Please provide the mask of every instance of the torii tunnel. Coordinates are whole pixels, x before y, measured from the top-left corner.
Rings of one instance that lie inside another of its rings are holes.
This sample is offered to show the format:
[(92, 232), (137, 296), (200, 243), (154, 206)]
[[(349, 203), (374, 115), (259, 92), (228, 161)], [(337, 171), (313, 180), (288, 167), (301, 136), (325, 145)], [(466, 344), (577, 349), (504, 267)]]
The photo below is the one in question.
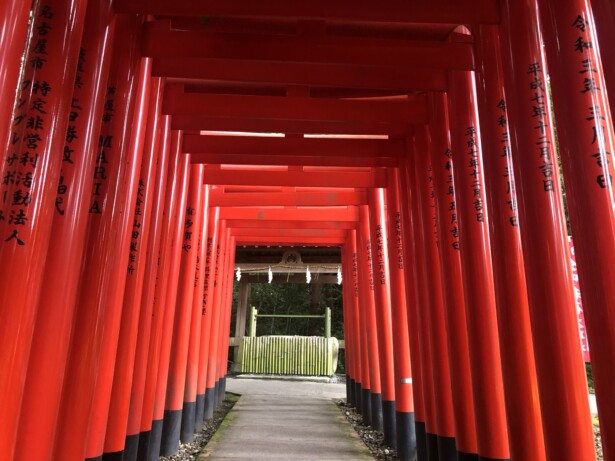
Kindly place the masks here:
[[(252, 0), (3, 0), (0, 5), (0, 360), (0, 459), (5, 460), (153, 460), (171, 453), (210, 417), (225, 390), (235, 249), (244, 246), (328, 246), (341, 248), (342, 259), (348, 400), (405, 460), (591, 461), (596, 460), (583, 354), (589, 346), (605, 460), (615, 461), (615, 193), (613, 185), (613, 96), (615, 92), (615, 4), (610, 0), (383, 0), (379, 2)], [(574, 281), (579, 282), (586, 330), (580, 332)], [(575, 265), (571, 262), (570, 235), (574, 239)]]

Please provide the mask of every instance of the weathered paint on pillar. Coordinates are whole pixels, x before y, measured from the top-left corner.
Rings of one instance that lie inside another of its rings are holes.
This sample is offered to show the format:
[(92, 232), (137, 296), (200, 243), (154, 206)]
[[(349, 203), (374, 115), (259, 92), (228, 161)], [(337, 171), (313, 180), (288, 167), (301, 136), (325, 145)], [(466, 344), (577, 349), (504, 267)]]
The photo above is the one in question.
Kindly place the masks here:
[(542, 461), (546, 459), (540, 410), (538, 403), (538, 390), (524, 268), (518, 214), (518, 205), (510, 145), (503, 77), (500, 56), (500, 42), (498, 30), (495, 26), (483, 26), (477, 29), (477, 58), (478, 62), (477, 79), (478, 102), (481, 120), (484, 155), (486, 198), (491, 212), (490, 217), (491, 243), (503, 378), (510, 447), (512, 459), (528, 459)]
[(202, 185), (203, 189), (202, 222), (197, 248), (197, 257), (194, 284), (194, 291), (191, 316), (190, 338), (184, 395), (184, 400), (182, 414), (181, 440), (190, 440), (197, 427), (196, 420), (199, 355), (202, 337), (202, 311), (205, 267), (207, 254), (208, 222), (209, 218), (208, 207), (210, 186)]
[(371, 250), (372, 262), (374, 270), (374, 289), (376, 308), (378, 347), (381, 376), (384, 442), (391, 447), (396, 447), (395, 385), (391, 308), (390, 277), (388, 247), (388, 232), (386, 218), (385, 190), (383, 188), (369, 190), (370, 236), (372, 241)]
[(408, 306), (405, 283), (405, 272), (406, 268), (404, 220), (402, 216), (404, 212), (400, 202), (400, 174), (398, 168), (389, 170), (389, 184), (387, 190), (388, 248), (391, 298), (394, 370), (397, 435), (397, 449), (398, 457), (402, 460), (413, 460), (416, 456), (416, 433), (414, 415), (413, 390), (410, 351), (410, 340), (408, 330)]
[[(541, 33), (536, 0), (504, 1), (502, 58), (507, 92), (515, 96), (507, 100), (508, 123), (519, 207), (519, 216), (531, 321), (547, 459), (569, 460), (594, 459), (594, 444), (587, 395), (587, 385), (578, 332), (577, 318), (570, 268), (570, 259), (557, 164), (556, 147), (550, 112), (550, 96), (547, 85), (548, 70), (541, 45)], [(562, 416), (562, 408), (566, 408), (566, 417)]]
[(455, 426), (455, 442), (460, 459), (476, 459), (478, 455), (471, 377), (469, 354), (468, 333), (466, 323), (464, 294), (462, 282), (455, 180), (454, 175), (454, 164), (450, 147), (450, 133), (448, 123), (446, 94), (434, 94), (430, 102), (430, 127), (431, 141), (430, 146), (436, 202), (436, 212), (439, 242), (438, 248), (443, 294), (445, 322), (447, 337)]
[(179, 275), (179, 284), (176, 303), (168, 378), (166, 392), (164, 418), (161, 449), (161, 456), (168, 456), (176, 453), (179, 445), (185, 383), (188, 351), (189, 346), (194, 292), (194, 283), (198, 250), (197, 245), (203, 219), (203, 181), (204, 165), (191, 165), (189, 173), (189, 192), (182, 235), (181, 260)]
[(573, 237), (591, 358), (603, 447), (605, 459), (615, 459), (615, 399), (610, 389), (615, 379), (615, 338), (612, 333), (612, 322), (615, 315), (615, 274), (612, 268), (615, 255), (615, 208), (613, 155), (615, 151), (615, 134), (602, 63), (602, 56), (607, 56), (614, 43), (598, 43), (595, 21), (589, 1), (567, 0), (557, 2), (539, 0), (546, 54), (552, 77), (551, 84), (561, 160), (567, 194), (570, 224)]
[[(0, 333), (3, 343), (0, 353), (0, 406), (3, 410), (3, 426), (6, 430), (0, 431), (0, 457), (11, 459), (13, 455), (35, 320), (42, 287), (46, 257), (50, 240), (55, 209), (54, 205), (62, 158), (59, 154), (64, 145), (83, 26), (86, 2), (79, 0), (45, 0), (37, 3), (33, 11), (33, 33), (28, 42), (25, 56), (25, 66), (14, 110), (8, 149), (5, 153), (5, 144), (0, 145), (1, 162), (0, 197), (0, 267), (4, 268), (0, 281)], [(11, 108), (14, 97), (1, 102)], [(0, 127), (5, 137), (7, 126)], [(7, 19), (19, 21), (19, 17)], [(46, 49), (40, 49), (43, 42)]]
[(360, 270), (363, 304), (363, 310), (365, 317), (367, 339), (368, 369), (369, 373), (370, 393), (368, 397), (370, 401), (370, 425), (377, 430), (383, 430), (381, 375), (378, 348), (376, 311), (375, 302), (375, 284), (373, 268), (372, 248), (374, 244), (370, 237), (369, 213), (367, 204), (360, 207), (359, 234), (358, 242), (360, 249)]
[(460, 247), (469, 344), (472, 384), (479, 457), (489, 459), (509, 459), (509, 452), (498, 335), (489, 235), (488, 218), (482, 162), (482, 149), (476, 102), (475, 84), (473, 74), (469, 72), (453, 71), (449, 73), (449, 119), (451, 123), (451, 148), (456, 166), (454, 173), (456, 185), (455, 191), (460, 233)]
[(438, 253), (438, 235), (433, 174), (430, 158), (430, 141), (428, 127), (418, 128), (415, 135), (414, 154), (414, 176), (418, 210), (416, 223), (418, 227), (416, 233), (422, 243), (419, 255), (422, 261), (420, 282), (425, 288), (419, 308), (419, 317), (429, 342), (425, 359), (430, 362), (426, 369), (430, 369), (433, 401), (430, 405), (433, 420), (427, 419), (427, 437), (429, 453), (438, 452), (438, 460), (445, 461), (456, 459), (455, 444), (455, 432), (453, 414), (450, 371), (445, 326), (441, 274)]
[(150, 233), (152, 216), (152, 206), (156, 184), (157, 165), (165, 161), (163, 157), (159, 159), (161, 135), (160, 105), (162, 98), (162, 86), (159, 78), (153, 78), (151, 84), (148, 117), (143, 148), (143, 156), (136, 194), (127, 270), (117, 355), (111, 396), (104, 443), (104, 456), (105, 460), (122, 457), (124, 450), (134, 371), (135, 367), (136, 350), (142, 304), (144, 283), (148, 259), (153, 257), (146, 252), (150, 239), (157, 238)]
[[(58, 186), (51, 239), (55, 244), (50, 246), (46, 259), (44, 281), (36, 321), (24, 393), (29, 397), (23, 401), (19, 426), (15, 460), (51, 459), (68, 352), (73, 324), (73, 319), (87, 229), (89, 204), (93, 181), (92, 173), (97, 155), (103, 105), (111, 56), (109, 45), (112, 39), (111, 2), (92, 2), (86, 10), (85, 25), (72, 99), (77, 107), (71, 109), (69, 120), (78, 136), (66, 143), (61, 166), (61, 180)], [(37, 444), (30, 443), (35, 436)], [(94, 58), (85, 60), (86, 55)]]
[[(162, 258), (159, 257), (162, 238), (164, 233), (163, 229), (164, 217), (163, 212), (167, 188), (167, 173), (169, 169), (170, 139), (170, 120), (169, 116), (163, 116), (160, 125), (158, 146), (159, 150), (158, 162), (156, 166), (156, 178), (149, 230), (150, 236), (146, 251), (149, 256), (146, 261), (136, 349), (134, 362), (135, 366), (133, 375), (127, 424), (125, 428), (125, 447), (121, 455), (124, 461), (136, 461), (141, 423), (141, 417), (144, 401), (147, 372), (148, 368), (149, 344), (152, 333), (154, 298), (157, 277)], [(105, 445), (105, 453), (113, 453), (116, 447), (110, 445), (114, 442), (110, 436)]]

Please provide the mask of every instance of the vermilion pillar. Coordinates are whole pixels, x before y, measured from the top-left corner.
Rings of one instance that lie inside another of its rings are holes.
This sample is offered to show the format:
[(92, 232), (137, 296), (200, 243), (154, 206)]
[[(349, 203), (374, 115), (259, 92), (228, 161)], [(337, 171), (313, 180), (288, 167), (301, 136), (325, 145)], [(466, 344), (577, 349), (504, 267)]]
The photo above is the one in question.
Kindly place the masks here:
[(481, 121), (484, 152), (486, 198), (491, 212), (490, 230), (501, 356), (511, 457), (517, 459), (545, 460), (545, 453), (540, 408), (536, 403), (538, 399), (538, 391), (526, 285), (518, 215), (518, 205), (507, 121), (506, 101), (500, 55), (499, 33), (497, 27), (483, 26), (477, 31), (478, 85), (478, 99)]
[[(36, 321), (24, 394), (28, 396), (22, 403), (15, 460), (50, 459), (52, 452), (70, 338), (87, 227), (89, 202), (93, 181), (92, 175), (99, 138), (102, 112), (111, 54), (108, 48), (112, 33), (110, 2), (95, 2), (88, 6), (85, 19), (85, 29), (81, 45), (81, 55), (96, 55), (97, 59), (79, 60), (72, 98), (78, 108), (71, 109), (69, 121), (79, 135), (66, 144), (61, 166), (61, 180), (58, 186), (51, 239), (55, 244), (50, 246), (46, 259), (44, 279)], [(38, 441), (32, 445), (33, 436)]]
[(375, 299), (375, 281), (373, 267), (372, 247), (374, 244), (370, 236), (370, 226), (368, 206), (363, 204), (360, 208), (359, 228), (360, 236), (358, 240), (360, 248), (360, 273), (362, 290), (363, 310), (365, 317), (367, 345), (369, 380), (370, 385), (369, 394), (363, 397), (370, 399), (370, 411), (369, 424), (375, 429), (383, 431), (383, 423), (381, 377), (378, 347), (378, 338)]
[[(352, 285), (347, 282), (342, 284), (343, 300), (344, 336), (344, 351), (346, 379), (346, 398), (347, 404), (356, 408), (357, 405), (354, 391), (355, 381), (354, 377), (356, 372), (354, 364), (355, 352), (354, 339), (352, 335), (353, 329), (352, 305), (354, 296), (352, 292)], [(347, 241), (342, 247), (342, 269), (341, 267), (343, 280), (351, 281), (351, 254)]]
[(615, 41), (615, 6), (611, 0), (591, 0), (591, 6), (593, 9), (593, 15), (600, 46), (600, 55), (604, 69), (604, 77), (607, 87), (611, 89), (608, 94), (611, 111), (615, 105), (615, 61), (614, 51)]
[(132, 226), (128, 263), (118, 344), (112, 390), (104, 442), (104, 460), (119, 459), (123, 456), (134, 372), (137, 341), (148, 255), (146, 251), (149, 245), (149, 240), (157, 237), (151, 234), (152, 205), (156, 184), (157, 165), (165, 161), (162, 157), (159, 162), (160, 145), (160, 109), (162, 85), (159, 78), (153, 78), (149, 96), (150, 100), (141, 168), (138, 181), (134, 209), (134, 220)]
[(177, 451), (179, 445), (188, 350), (190, 338), (190, 325), (192, 318), (192, 312), (194, 292), (194, 283), (198, 250), (198, 240), (203, 219), (203, 181), (204, 165), (192, 165), (190, 169), (188, 202), (186, 206), (185, 219), (182, 236), (182, 248), (178, 292), (176, 304), (169, 372), (166, 395), (161, 450), (161, 456), (167, 456), (173, 454)]
[(450, 147), (450, 135), (448, 124), (446, 94), (431, 95), (430, 114), (430, 151), (433, 174), (432, 178), (435, 192), (436, 220), (438, 231), (438, 251), (442, 284), (445, 321), (446, 329), (455, 426), (455, 444), (459, 459), (469, 460), (478, 459), (476, 435), (474, 405), (472, 397), (472, 389), (467, 328), (463, 285), (462, 281), (459, 239), (459, 228), (454, 171), (454, 164)]
[(214, 278), (217, 255), (216, 249), (218, 246), (220, 225), (219, 227), (219, 218), (220, 208), (216, 207), (209, 210), (208, 236), (207, 241), (205, 268), (204, 275), (204, 283), (201, 308), (202, 321), (201, 332), (201, 344), (199, 356), (199, 373), (197, 387), (197, 402), (196, 419), (198, 427), (205, 420), (209, 420), (213, 419), (213, 391), (207, 385), (207, 381), (208, 371), (210, 367), (210, 340), (213, 316), (214, 286)]
[[(155, 460), (160, 455), (162, 438), (165, 401), (171, 357), (174, 324), (176, 316), (178, 290), (180, 282), (179, 277), (183, 247), (183, 241), (189, 185), (189, 178), (190, 156), (186, 154), (179, 160), (179, 167), (173, 180), (177, 182), (181, 191), (178, 197), (178, 205), (173, 224), (169, 272), (169, 279), (164, 299), (164, 316), (162, 320), (162, 326), (160, 344), (160, 356), (157, 374), (152, 423), (152, 428), (150, 436), (147, 460)], [(178, 132), (172, 139), (172, 152), (181, 152), (182, 133)]]
[[(139, 66), (138, 83), (134, 105), (134, 115), (132, 123), (124, 122), (122, 138), (130, 136), (127, 146), (127, 157), (131, 159), (126, 174), (120, 176), (122, 187), (118, 189), (124, 201), (118, 201), (116, 209), (125, 211), (113, 219), (122, 223), (121, 231), (125, 236), (118, 242), (119, 260), (116, 269), (118, 273), (112, 280), (109, 288), (112, 294), (107, 304), (104, 320), (104, 340), (102, 345), (95, 391), (86, 455), (88, 459), (98, 459), (104, 451), (105, 430), (107, 426), (113, 383), (125, 288), (127, 280), (125, 275), (135, 271), (135, 266), (131, 266), (132, 262), (130, 245), (144, 236), (135, 234), (134, 214), (137, 207), (137, 199), (139, 195), (139, 176), (143, 151), (145, 130), (149, 109), (151, 60), (142, 59)], [(134, 24), (137, 35), (140, 28), (140, 21)], [(129, 307), (138, 311), (140, 305), (134, 305)], [(121, 352), (129, 354), (128, 350)], [(126, 272), (122, 273), (125, 267)]]
[(391, 299), (394, 370), (397, 449), (398, 457), (402, 460), (413, 460), (416, 456), (416, 435), (413, 398), (412, 375), (410, 356), (410, 342), (408, 330), (408, 310), (405, 282), (405, 240), (403, 212), (400, 201), (400, 180), (398, 168), (388, 171), (389, 177), (387, 192), (387, 211), (388, 247)]
[[(133, 447), (135, 439), (138, 443), (137, 457), (140, 461), (147, 459), (150, 441), (154, 425), (153, 418), (156, 395), (158, 370), (159, 371), (163, 329), (165, 319), (166, 293), (168, 288), (174, 252), (177, 246), (174, 242), (175, 229), (181, 229), (181, 214), (183, 207), (184, 182), (179, 175), (184, 173), (187, 167), (186, 158), (180, 151), (179, 147), (180, 133), (173, 131), (168, 133), (165, 148), (169, 148), (169, 166), (166, 180), (163, 219), (161, 223), (161, 233), (158, 256), (157, 273), (154, 280), (155, 286), (152, 298), (152, 322), (149, 342), (143, 346), (148, 348), (147, 357), (147, 366), (145, 374), (143, 395), (141, 408), (131, 407), (130, 421), (138, 422), (138, 432), (128, 430), (127, 445)], [(127, 450), (124, 457), (131, 460), (133, 449)], [(161, 428), (160, 421), (155, 429), (159, 435)], [(169, 126), (168, 117), (165, 123)]]
[(202, 320), (204, 277), (206, 266), (209, 215), (208, 211), (209, 193), (209, 185), (202, 185), (203, 191), (203, 201), (202, 208), (203, 220), (197, 246), (198, 251), (195, 271), (193, 300), (191, 313), (192, 317), (190, 325), (190, 338), (184, 395), (184, 401), (182, 413), (181, 440), (191, 440), (196, 428), (198, 371), (201, 341), (205, 339), (202, 334)]
[(221, 279), (221, 275), (224, 265), (224, 253), (226, 246), (226, 240), (227, 234), (224, 220), (217, 220), (218, 232), (218, 244), (212, 248), (212, 256), (213, 270), (210, 274), (211, 282), (209, 289), (213, 291), (213, 299), (208, 299), (208, 305), (211, 309), (211, 321), (209, 333), (209, 348), (207, 360), (206, 398), (205, 405), (205, 419), (212, 419), (217, 404), (218, 380), (218, 362), (221, 307), (220, 291)]
[[(0, 48), (0, 80), (3, 84), (0, 88), (0, 99), (3, 103), (0, 112), (0, 154), (3, 158), (9, 144), (14, 104), (17, 95), (22, 56), (24, 52), (28, 30), (28, 17), (32, 6), (31, 2), (26, 2), (19, 0), (11, 0), (3, 3), (0, 10)], [(3, 176), (5, 166), (4, 161), (0, 168), (0, 174)]]
[(422, 244), (418, 254), (422, 261), (420, 268), (420, 282), (425, 288), (419, 307), (419, 319), (429, 342), (426, 346), (425, 371), (431, 370), (431, 382), (433, 402), (426, 404), (427, 408), (433, 409), (427, 419), (427, 439), (429, 456), (443, 461), (456, 459), (455, 444), (455, 433), (452, 404), (451, 383), (444, 317), (442, 286), (438, 250), (438, 232), (435, 206), (435, 191), (430, 156), (430, 144), (428, 128), (418, 129), (415, 136), (414, 157), (409, 163), (414, 165), (414, 173), (417, 211), (416, 234)]
[[(149, 256), (146, 261), (136, 346), (132, 384), (130, 395), (130, 404), (125, 432), (125, 438), (124, 450), (121, 454), (124, 461), (135, 461), (137, 456), (139, 437), (147, 374), (150, 338), (152, 334), (154, 298), (159, 265), (163, 262), (163, 258), (159, 257), (162, 239), (164, 232), (163, 226), (164, 220), (163, 211), (167, 188), (167, 174), (169, 167), (170, 133), (170, 120), (169, 116), (163, 116), (160, 122), (159, 139), (159, 150), (152, 204), (148, 243), (146, 251)], [(115, 438), (109, 434), (105, 443), (105, 453), (115, 453)]]
[[(226, 311), (224, 319), (223, 332), (222, 351), (220, 377), (221, 382), (219, 400), (220, 405), (224, 402), (225, 398), (229, 351), (230, 329), (232, 313), (232, 297), (233, 293), (234, 267), (236, 248), (236, 238), (232, 235), (228, 248), (228, 252), (226, 274), (225, 282), (226, 282), (225, 294), (226, 302)], [(228, 227), (227, 231), (231, 236), (231, 229)]]
[(449, 75), (449, 119), (451, 123), (451, 148), (456, 166), (454, 173), (456, 185), (455, 191), (460, 233), (460, 247), (469, 344), (472, 385), (479, 456), (488, 459), (509, 459), (509, 452), (498, 337), (489, 235), (488, 218), (482, 162), (482, 150), (476, 103), (475, 86), (472, 72), (452, 71)]
[(420, 246), (415, 230), (415, 222), (417, 218), (415, 208), (416, 195), (411, 184), (408, 158), (412, 149), (411, 141), (406, 143), (410, 149), (407, 158), (401, 163), (399, 176), (401, 191), (400, 198), (404, 211), (401, 215), (403, 222), (404, 236), (406, 243), (404, 247), (405, 259), (408, 263), (405, 272), (405, 278), (406, 296), (408, 300), (407, 307), (408, 329), (409, 333), (413, 391), (415, 427), (417, 450), (417, 460), (422, 461), (427, 459), (424, 396), (424, 388), (421, 364), (422, 356), (421, 343), (419, 333), (420, 328), (418, 315), (419, 291), (417, 280), (419, 267), (417, 257)]
[[(69, 355), (54, 454), (55, 458), (76, 459), (101, 456), (112, 381), (126, 275), (130, 238), (141, 158), (145, 119), (141, 111), (147, 116), (148, 67), (145, 61), (140, 69), (136, 44), (141, 22), (138, 18), (123, 18), (117, 25), (116, 31), (119, 41), (128, 40), (135, 44), (128, 48), (115, 42), (111, 71), (104, 104), (114, 109), (103, 113), (103, 123), (93, 175), (94, 183), (88, 209), (89, 218), (88, 235)], [(135, 134), (128, 130), (134, 124)]]
[[(38, 2), (32, 14), (33, 30), (24, 58), (25, 66), (15, 107), (7, 152), (4, 144), (0, 145), (1, 162), (0, 197), (0, 265), (5, 269), (0, 280), (0, 333), (4, 345), (0, 350), (0, 406), (3, 410), (3, 429), (0, 433), (0, 457), (13, 458), (16, 434), (36, 313), (43, 280), (45, 261), (51, 234), (57, 186), (62, 159), (59, 154), (64, 146), (69, 113), (85, 11), (85, 1), (47, 0)], [(0, 122), (1, 137), (6, 141), (6, 115)], [(14, 98), (10, 97), (1, 101), (11, 108)], [(3, 18), (2, 21), (21, 20), (20, 16)], [(38, 44), (43, 40), (46, 48), (44, 56)], [(16, 46), (23, 48), (23, 43), (18, 36)], [(14, 85), (14, 78), (6, 84)], [(7, 66), (16, 65), (9, 60)], [(15, 86), (6, 90), (14, 92)]]
[(383, 423), (384, 439), (386, 444), (392, 447), (396, 447), (395, 386), (391, 308), (390, 277), (388, 247), (388, 232), (386, 218), (385, 190), (380, 188), (369, 190), (369, 199), (371, 251), (372, 262), (374, 270), (374, 289), (376, 308), (378, 347), (381, 376)]
[[(506, 101), (516, 186), (519, 203), (519, 213), (528, 295), (547, 459), (569, 460), (594, 458), (594, 448), (587, 394), (587, 386), (580, 345), (570, 267), (570, 260), (557, 166), (556, 147), (550, 113), (550, 97), (547, 82), (547, 67), (542, 51), (536, 0), (525, 0), (516, 2), (505, 2), (503, 62), (507, 93), (516, 95)], [(562, 408), (566, 408), (566, 416), (562, 418)], [(591, 141), (593, 130), (589, 127), (589, 137)]]
[(225, 394), (229, 336), (232, 301), (232, 288), (234, 273), (233, 266), (235, 242), (234, 241), (235, 237), (231, 235), (231, 229), (227, 226), (226, 231), (227, 234), (224, 269), (221, 274), (222, 275), (221, 296), (221, 316), (220, 321), (218, 373), (217, 407), (223, 403)]
[[(228, 226), (226, 229), (226, 246), (224, 250), (224, 268), (221, 273), (220, 298), (220, 322), (218, 340), (218, 381), (216, 385), (216, 406), (220, 406), (224, 401), (224, 394), (226, 386), (226, 377), (228, 346), (228, 342), (230, 327), (230, 312), (233, 290), (232, 291), (233, 281), (233, 263), (231, 260), (234, 256), (233, 251), (235, 247), (234, 237), (231, 234), (231, 230)], [(229, 282), (231, 287), (229, 290)], [(229, 293), (231, 297), (229, 300)]]
[[(554, 114), (557, 123), (559, 147), (567, 193), (570, 223), (573, 235), (587, 329), (605, 459), (615, 459), (615, 398), (610, 391), (615, 375), (615, 338), (612, 333), (611, 322), (615, 315), (615, 276), (612, 269), (612, 259), (615, 255), (615, 208), (613, 155), (615, 151), (615, 134), (602, 63), (602, 56), (609, 58), (608, 53), (613, 50), (613, 42), (598, 43), (595, 20), (589, 1), (568, 0), (557, 2), (539, 0), (548, 63), (552, 73), (551, 86), (553, 92)], [(615, 86), (609, 89), (615, 93)]]
[(356, 407), (361, 414), (365, 414), (364, 408), (363, 391), (365, 387), (369, 388), (369, 381), (365, 382), (366, 377), (369, 374), (365, 368), (367, 363), (365, 340), (366, 342), (364, 319), (361, 314), (361, 307), (359, 269), (359, 251), (357, 241), (357, 229), (352, 229), (349, 233), (348, 242), (350, 250), (351, 260), (351, 279), (353, 294), (353, 327), (356, 346), (355, 364), (356, 368), (355, 387), (355, 393)]

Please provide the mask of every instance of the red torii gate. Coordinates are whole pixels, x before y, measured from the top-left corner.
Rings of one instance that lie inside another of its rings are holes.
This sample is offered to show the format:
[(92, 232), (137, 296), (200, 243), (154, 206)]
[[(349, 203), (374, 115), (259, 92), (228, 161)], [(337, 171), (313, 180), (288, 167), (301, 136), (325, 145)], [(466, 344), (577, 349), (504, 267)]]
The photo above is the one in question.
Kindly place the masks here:
[[(404, 459), (443, 459), (591, 460), (594, 452), (576, 317), (552, 123), (556, 123), (592, 357), (605, 460), (615, 457), (615, 400), (608, 388), (615, 378), (612, 321), (615, 298), (611, 261), (615, 250), (612, 172), (613, 130), (611, 114), (615, 61), (612, 50), (615, 13), (608, 0), (473, 0), (420, 3), (392, 0), (376, 5), (271, 2), (149, 1), (87, 2), (83, 0), (36, 0), (32, 7), (32, 26), (28, 32), (29, 4), (15, 0), (3, 3), (0, 20), (0, 73), (5, 84), (0, 92), (0, 178), (0, 338), (0, 405), (4, 410), (0, 452), (5, 459), (151, 459), (174, 450), (178, 439), (187, 440), (223, 394), (235, 244), (341, 245), (343, 252), (344, 287), (349, 398)], [(370, 135), (373, 139), (336, 139), (309, 135)], [(556, 109), (551, 121), (548, 75)], [(221, 136), (215, 132), (248, 132), (252, 136)], [(255, 137), (257, 133), (281, 133), (284, 137)]]

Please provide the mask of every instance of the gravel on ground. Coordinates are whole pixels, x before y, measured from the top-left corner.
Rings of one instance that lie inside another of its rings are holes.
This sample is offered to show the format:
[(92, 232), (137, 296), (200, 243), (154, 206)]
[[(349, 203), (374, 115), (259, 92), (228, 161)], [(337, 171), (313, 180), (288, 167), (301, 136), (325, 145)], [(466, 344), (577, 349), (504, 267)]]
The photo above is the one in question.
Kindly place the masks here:
[(213, 420), (205, 422), (202, 429), (199, 433), (195, 434), (193, 442), (184, 444), (180, 444), (178, 452), (174, 455), (166, 457), (160, 457), (159, 461), (194, 461), (215, 433), (225, 417), (237, 401), (239, 396), (226, 392), (224, 403), (215, 410)]
[[(387, 446), (384, 442), (382, 433), (371, 428), (363, 423), (363, 419), (361, 415), (357, 413), (355, 408), (347, 404), (345, 400), (336, 400), (336, 403), (346, 418), (352, 425), (354, 429), (377, 460), (382, 461), (391, 461), (398, 460), (395, 450)], [(599, 426), (596, 422), (593, 427), (596, 453), (597, 456), (596, 461), (603, 461), (603, 453)]]
[(347, 404), (345, 400), (336, 400), (335, 402), (346, 418), (351, 424), (359, 436), (368, 448), (376, 460), (383, 461), (396, 461), (398, 458), (395, 450), (384, 443), (384, 438), (382, 432), (376, 430), (364, 424), (362, 416), (352, 406)]

